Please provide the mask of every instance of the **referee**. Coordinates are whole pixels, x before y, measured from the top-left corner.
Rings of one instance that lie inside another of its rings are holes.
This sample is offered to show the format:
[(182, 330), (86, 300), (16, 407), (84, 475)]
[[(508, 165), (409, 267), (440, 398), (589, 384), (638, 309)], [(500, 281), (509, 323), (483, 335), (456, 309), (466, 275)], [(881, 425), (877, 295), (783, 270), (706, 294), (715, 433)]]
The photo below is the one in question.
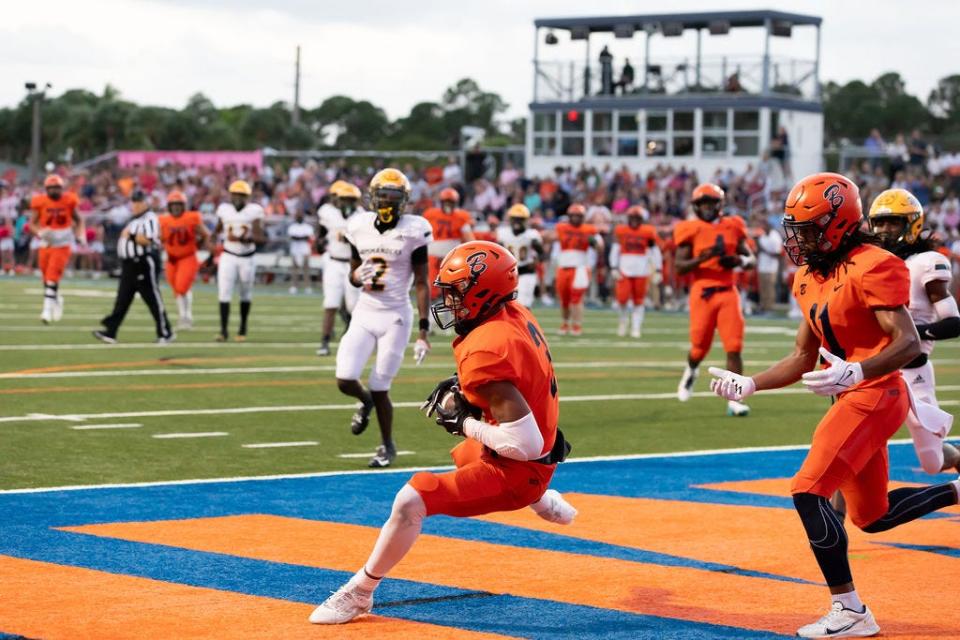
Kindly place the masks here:
[(121, 260), (121, 274), (113, 312), (102, 320), (103, 330), (94, 330), (93, 335), (103, 342), (112, 344), (117, 342), (117, 333), (137, 292), (147, 305), (155, 321), (158, 344), (167, 344), (175, 339), (168, 320), (159, 287), (158, 277), (160, 266), (160, 228), (156, 214), (151, 210), (142, 191), (138, 190), (131, 195), (133, 216), (121, 232), (117, 248), (118, 256)]

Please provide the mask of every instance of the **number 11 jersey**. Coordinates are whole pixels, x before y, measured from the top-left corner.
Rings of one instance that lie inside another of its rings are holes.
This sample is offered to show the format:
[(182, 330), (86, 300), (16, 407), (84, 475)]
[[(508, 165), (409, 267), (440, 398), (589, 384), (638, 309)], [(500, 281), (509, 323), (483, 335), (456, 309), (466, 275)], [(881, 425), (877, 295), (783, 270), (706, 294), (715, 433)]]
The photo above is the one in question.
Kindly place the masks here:
[[(909, 304), (910, 284), (909, 271), (902, 259), (876, 246), (863, 245), (852, 250), (845, 261), (839, 264), (826, 279), (804, 267), (798, 272), (793, 284), (793, 294), (799, 304), (806, 322), (821, 341), (821, 346), (843, 359), (853, 362), (861, 362), (879, 353), (891, 343), (892, 339), (879, 324), (874, 313), (875, 309), (891, 309)], [(886, 375), (864, 381), (856, 386), (861, 388), (881, 386), (901, 374), (898, 370)]]
[(358, 253), (363, 262), (372, 264), (378, 269), (370, 291), (362, 289), (357, 304), (374, 309), (397, 309), (411, 306), (409, 293), (413, 280), (412, 255), (415, 250), (428, 244), (432, 239), (431, 225), (423, 217), (415, 215), (401, 215), (396, 226), (381, 233), (374, 225), (378, 214), (368, 211), (362, 211), (350, 216), (344, 237)]

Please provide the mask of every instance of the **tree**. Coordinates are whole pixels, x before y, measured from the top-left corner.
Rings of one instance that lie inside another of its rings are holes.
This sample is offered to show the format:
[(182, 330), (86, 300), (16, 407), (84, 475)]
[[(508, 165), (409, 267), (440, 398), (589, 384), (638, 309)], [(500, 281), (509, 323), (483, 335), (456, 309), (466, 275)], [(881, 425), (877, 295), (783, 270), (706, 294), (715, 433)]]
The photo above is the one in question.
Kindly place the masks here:
[(948, 121), (955, 124), (960, 124), (960, 74), (954, 74), (940, 79), (928, 97), (927, 105), (934, 116)]
[(444, 118), (448, 132), (454, 132), (458, 138), (461, 126), (475, 126), (484, 128), (489, 134), (495, 134), (499, 129), (496, 117), (505, 112), (509, 105), (503, 101), (499, 95), (494, 93), (483, 91), (473, 79), (461, 79), (454, 85), (446, 90), (441, 103), (445, 112)]
[(371, 149), (382, 143), (389, 133), (390, 124), (385, 112), (368, 101), (355, 101), (349, 97), (337, 95), (326, 99), (321, 105), (306, 115), (314, 126), (314, 130), (321, 138), (332, 137), (334, 146), (341, 148)]

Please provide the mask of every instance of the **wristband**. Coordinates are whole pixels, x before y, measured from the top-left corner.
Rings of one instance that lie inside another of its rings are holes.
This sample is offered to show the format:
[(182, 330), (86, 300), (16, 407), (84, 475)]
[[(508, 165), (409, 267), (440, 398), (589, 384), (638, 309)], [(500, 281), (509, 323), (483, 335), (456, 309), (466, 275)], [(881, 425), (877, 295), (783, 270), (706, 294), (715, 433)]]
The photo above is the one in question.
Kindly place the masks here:
[(419, 330), (426, 332), (430, 330), (430, 324), (428, 319), (422, 318), (419, 321)]

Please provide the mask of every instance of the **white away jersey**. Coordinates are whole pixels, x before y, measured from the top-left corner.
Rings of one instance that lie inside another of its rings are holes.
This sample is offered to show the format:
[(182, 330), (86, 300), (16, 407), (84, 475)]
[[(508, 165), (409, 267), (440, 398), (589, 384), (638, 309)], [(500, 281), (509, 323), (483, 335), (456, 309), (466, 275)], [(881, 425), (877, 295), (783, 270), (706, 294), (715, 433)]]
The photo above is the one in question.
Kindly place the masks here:
[[(242, 210), (237, 211), (232, 203), (221, 203), (217, 209), (216, 214), (218, 219), (222, 224), (224, 235), (223, 247), (225, 251), (234, 255), (243, 257), (253, 255), (257, 249), (253, 239), (253, 228), (255, 219), (263, 221), (265, 216), (263, 208), (259, 204), (251, 203), (246, 204)], [(230, 234), (244, 240), (228, 240)]]
[(381, 234), (374, 225), (378, 215), (372, 212), (362, 211), (350, 216), (345, 236), (348, 242), (355, 247), (364, 263), (371, 262), (377, 265), (379, 274), (374, 283), (372, 291), (361, 290), (359, 303), (376, 309), (394, 309), (411, 306), (409, 293), (413, 280), (412, 255), (414, 251), (432, 241), (432, 231), (428, 220), (416, 215), (402, 215), (395, 227)]
[(310, 238), (314, 236), (314, 230), (312, 225), (306, 222), (299, 223), (295, 222), (288, 226), (287, 231), (287, 235), (291, 243), (296, 243), (309, 242)]
[[(910, 273), (911, 282), (909, 312), (915, 323), (920, 324), (927, 324), (938, 320), (937, 314), (926, 292), (925, 285), (929, 282), (939, 280), (950, 282), (951, 276), (951, 267), (948, 259), (940, 253), (933, 251), (929, 251), (908, 256), (905, 261)], [(934, 341), (922, 340), (921, 345), (922, 352), (929, 355), (933, 350)]]
[(344, 218), (342, 211), (330, 203), (324, 203), (318, 210), (319, 224), (327, 230), (327, 252), (330, 257), (341, 260), (348, 260), (352, 257), (350, 247), (345, 238), (348, 222), (364, 210), (359, 208), (348, 218)]
[(497, 242), (507, 248), (514, 256), (517, 259), (518, 267), (525, 267), (535, 264), (537, 255), (533, 247), (533, 242), (542, 243), (542, 239), (540, 234), (537, 230), (528, 228), (520, 235), (516, 235), (513, 230), (509, 225), (501, 226), (497, 229)]

